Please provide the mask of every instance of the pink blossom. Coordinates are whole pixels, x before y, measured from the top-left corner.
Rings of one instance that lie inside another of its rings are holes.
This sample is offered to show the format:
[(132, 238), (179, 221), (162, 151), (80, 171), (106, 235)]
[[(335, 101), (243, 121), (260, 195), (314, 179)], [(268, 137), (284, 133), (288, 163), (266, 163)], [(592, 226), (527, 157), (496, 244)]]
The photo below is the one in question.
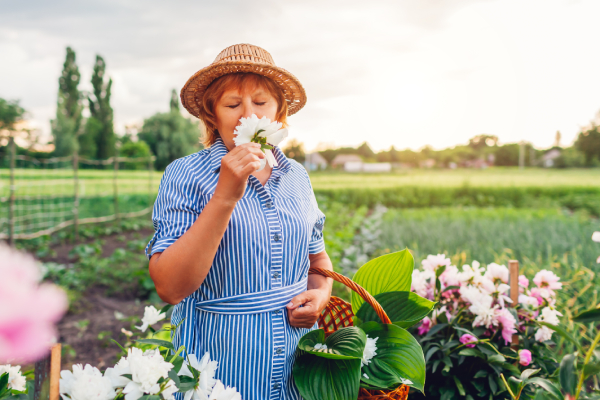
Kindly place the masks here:
[(533, 288), (532, 288), (530, 292), (530, 296), (536, 298), (538, 302), (538, 305), (542, 305), (544, 303), (544, 299), (548, 297), (549, 294), (547, 290), (535, 287)]
[(516, 320), (509, 310), (505, 308), (500, 309), (496, 310), (495, 320), (502, 326), (502, 336), (506, 344), (511, 343), (512, 339), (512, 335), (518, 331), (515, 328), (516, 324)]
[(417, 328), (417, 331), (419, 335), (425, 335), (430, 330), (432, 326), (432, 322), (430, 318), (429, 317), (425, 317), (422, 321), (421, 325)]
[(533, 280), (536, 285), (540, 288), (544, 289), (548, 289), (551, 291), (555, 289), (561, 289), (563, 283), (559, 282), (560, 278), (550, 271), (544, 269), (538, 272), (535, 276)]
[(528, 288), (529, 284), (529, 279), (524, 275), (520, 275), (518, 278), (518, 284), (523, 287)]
[(39, 284), (40, 273), (34, 258), (27, 254), (13, 249), (0, 243), (0, 304), (4, 305), (0, 310), (0, 364), (15, 361), (22, 363), (35, 361), (48, 352), (51, 345), (56, 339), (56, 331), (54, 325), (63, 315), (68, 306), (66, 294), (57, 286), (50, 284)]
[(503, 265), (499, 265), (495, 263), (492, 263), (487, 266), (487, 270), (484, 276), (492, 281), (496, 284), (501, 283), (508, 283), (509, 273), (508, 268)]
[(476, 337), (470, 334), (465, 334), (461, 336), (460, 341), (462, 343), (466, 345), (466, 347), (473, 348), (474, 348), (478, 340)]
[(428, 255), (427, 259), (422, 260), (422, 265), (424, 270), (430, 271), (434, 271), (438, 269), (438, 267), (443, 266), (450, 266), (451, 260), (443, 254), (439, 254), (436, 256), (432, 255)]
[(532, 359), (532, 355), (530, 351), (526, 349), (522, 349), (521, 351), (520, 349), (518, 353), (519, 357), (519, 363), (523, 366), (527, 366), (531, 363)]

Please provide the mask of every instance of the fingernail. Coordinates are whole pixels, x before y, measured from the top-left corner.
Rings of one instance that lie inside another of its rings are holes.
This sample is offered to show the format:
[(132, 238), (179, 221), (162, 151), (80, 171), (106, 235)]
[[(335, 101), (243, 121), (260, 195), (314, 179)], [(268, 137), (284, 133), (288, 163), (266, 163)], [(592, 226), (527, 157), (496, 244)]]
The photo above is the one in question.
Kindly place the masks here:
[(292, 307), (295, 305), (291, 302), (289, 302), (286, 307)]

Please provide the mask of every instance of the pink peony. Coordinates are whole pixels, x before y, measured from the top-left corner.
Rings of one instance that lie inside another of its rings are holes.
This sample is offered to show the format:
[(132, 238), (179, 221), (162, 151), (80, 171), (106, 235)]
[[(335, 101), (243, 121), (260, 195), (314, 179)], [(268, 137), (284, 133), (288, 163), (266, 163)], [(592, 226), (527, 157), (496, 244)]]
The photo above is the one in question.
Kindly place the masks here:
[(519, 363), (523, 366), (527, 366), (531, 363), (532, 359), (532, 355), (530, 351), (525, 349), (521, 349), (523, 350), (519, 350), (518, 354), (519, 356)]
[(502, 336), (505, 341), (507, 345), (512, 342), (512, 335), (517, 332), (516, 327), (516, 321), (515, 317), (511, 314), (509, 310), (505, 308), (501, 308), (496, 311), (495, 319), (502, 327)]
[(560, 278), (550, 271), (544, 269), (538, 272), (535, 276), (533, 280), (536, 285), (540, 288), (544, 289), (548, 289), (551, 291), (555, 289), (561, 289), (563, 283), (559, 282)]
[(0, 308), (0, 364), (15, 361), (22, 363), (35, 361), (45, 355), (56, 338), (55, 323), (62, 317), (68, 306), (66, 294), (57, 286), (50, 284), (39, 284), (40, 274), (38, 267), (34, 258), (27, 254), (13, 249), (4, 244), (0, 244), (0, 304), (6, 305)]
[(520, 293), (524, 293), (524, 289), (528, 288), (529, 284), (529, 279), (524, 276), (526, 275), (520, 275), (518, 278), (519, 289)]
[(419, 335), (424, 335), (427, 333), (428, 333), (432, 326), (432, 322), (430, 318), (429, 317), (425, 317), (422, 321), (421, 325), (417, 328), (417, 331)]
[(476, 337), (470, 334), (465, 334), (461, 336), (460, 341), (462, 343), (466, 345), (466, 347), (473, 348), (474, 348), (478, 340)]

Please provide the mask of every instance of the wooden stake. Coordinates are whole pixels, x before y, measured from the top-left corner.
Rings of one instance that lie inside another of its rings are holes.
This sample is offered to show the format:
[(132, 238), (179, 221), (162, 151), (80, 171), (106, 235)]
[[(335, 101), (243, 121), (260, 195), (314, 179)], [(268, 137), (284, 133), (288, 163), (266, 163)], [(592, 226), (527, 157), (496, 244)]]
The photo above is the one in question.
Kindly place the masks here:
[[(515, 260), (509, 260), (509, 277), (510, 293), (510, 297), (512, 301), (511, 306), (516, 307), (518, 303), (519, 289), (518, 279), (519, 275), (519, 262)], [(513, 348), (518, 346), (519, 342), (517, 335), (512, 335), (512, 344)]]
[(51, 347), (50, 353), (47, 357), (35, 363), (35, 371), (34, 400), (60, 400), (59, 388), (61, 363), (61, 344), (56, 344)]

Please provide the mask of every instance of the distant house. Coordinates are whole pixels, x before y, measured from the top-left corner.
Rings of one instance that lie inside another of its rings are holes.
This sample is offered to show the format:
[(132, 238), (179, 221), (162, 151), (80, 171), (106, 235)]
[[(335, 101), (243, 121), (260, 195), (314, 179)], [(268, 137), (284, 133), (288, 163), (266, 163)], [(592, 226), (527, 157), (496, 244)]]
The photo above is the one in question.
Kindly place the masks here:
[(331, 163), (331, 166), (335, 168), (338, 167), (342, 167), (348, 162), (358, 162), (362, 163), (362, 160), (360, 156), (353, 154), (339, 154), (335, 156)]
[(432, 168), (435, 166), (436, 162), (434, 159), (428, 159), (424, 160), (421, 160), (419, 164), (421, 168)]
[(542, 163), (545, 168), (550, 168), (554, 166), (555, 164), (555, 160), (561, 156), (561, 152), (560, 150), (555, 148), (556, 149), (552, 149), (545, 153), (542, 157)]
[(388, 162), (383, 162), (379, 163), (364, 163), (363, 166), (363, 172), (391, 172), (392, 168), (392, 164)]
[(326, 160), (318, 153), (310, 153), (305, 155), (305, 160), (304, 165), (307, 170), (310, 171), (326, 169), (328, 165)]
[(480, 158), (481, 159), (468, 160), (463, 163), (463, 166), (467, 168), (481, 169), (485, 169), (489, 167), (489, 166), (493, 164)]

